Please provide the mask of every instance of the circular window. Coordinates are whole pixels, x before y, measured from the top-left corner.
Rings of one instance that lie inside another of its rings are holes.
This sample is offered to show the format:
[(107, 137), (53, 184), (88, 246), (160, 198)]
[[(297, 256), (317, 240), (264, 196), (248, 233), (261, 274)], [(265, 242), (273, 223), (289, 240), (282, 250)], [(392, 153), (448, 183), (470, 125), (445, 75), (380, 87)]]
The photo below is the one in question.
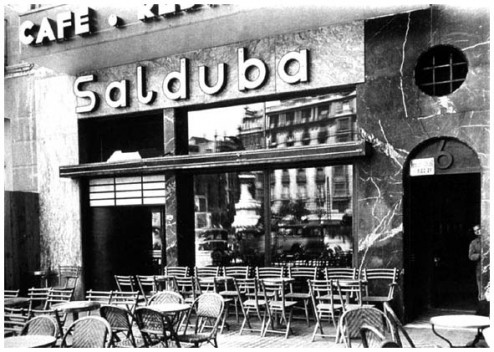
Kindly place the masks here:
[(439, 45), (431, 48), (419, 57), (415, 70), (415, 81), (418, 87), (425, 93), (431, 96), (443, 96), (452, 93), (461, 86), (465, 79), (468, 72), (468, 63), (465, 56), (462, 51), (454, 47), (446, 45)]

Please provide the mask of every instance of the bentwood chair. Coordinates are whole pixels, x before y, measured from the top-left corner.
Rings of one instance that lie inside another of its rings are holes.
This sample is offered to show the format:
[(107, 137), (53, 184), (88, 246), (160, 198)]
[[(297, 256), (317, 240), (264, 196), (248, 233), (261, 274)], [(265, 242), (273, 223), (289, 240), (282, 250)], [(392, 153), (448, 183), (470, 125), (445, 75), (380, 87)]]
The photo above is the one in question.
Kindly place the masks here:
[[(252, 278), (240, 279), (239, 277), (236, 282), (243, 298), (244, 299), (242, 303), (244, 310), (244, 317), (239, 334), (241, 335), (244, 330), (260, 332), (261, 336), (265, 328), (266, 318), (267, 304), (263, 296), (259, 296), (259, 280)], [(252, 313), (255, 313), (261, 323), (261, 328), (253, 328), (251, 324), (250, 317)], [(261, 315), (261, 310), (262, 312), (262, 318)], [(247, 324), (248, 328), (245, 327)]]
[(23, 308), (12, 308), (4, 307), (4, 336), (19, 335), (29, 319), (28, 311)]
[(29, 306), (29, 311), (33, 310), (34, 309), (43, 309), (48, 298), (48, 295), (51, 288), (34, 288), (34, 287), (28, 289)]
[(312, 304), (316, 320), (316, 324), (312, 336), (311, 341), (314, 341), (316, 336), (325, 337), (334, 337), (334, 335), (328, 335), (324, 333), (322, 322), (324, 320), (328, 320), (333, 323), (333, 325), (336, 329), (337, 323), (337, 319), (342, 313), (344, 308), (341, 299), (341, 293), (339, 292), (339, 288), (334, 280), (308, 280), (309, 287), (309, 291), (311, 295)]
[(73, 348), (109, 348), (112, 343), (112, 330), (110, 325), (106, 319), (96, 316), (86, 316), (88, 317), (83, 317), (73, 322), (69, 327), (67, 331), (64, 335), (61, 344), (62, 348), (72, 347)]
[(46, 315), (34, 317), (27, 322), (21, 331), (21, 335), (47, 335), (57, 337), (59, 334), (59, 328), (58, 323), (54, 317)]
[(175, 341), (177, 347), (181, 347), (176, 335), (173, 325), (168, 316), (165, 315), (157, 311), (152, 309), (152, 307), (140, 307), (136, 309), (136, 318), (137, 324), (142, 336), (145, 347), (154, 346), (160, 344), (168, 348), (168, 341), (170, 340)]
[(308, 280), (316, 280), (318, 273), (318, 268), (316, 267), (292, 266), (288, 268), (288, 276), (294, 280), (293, 282), (290, 282), (289, 286), (290, 290), (285, 296), (288, 301), (300, 301), (303, 303), (303, 307), (298, 306), (294, 306), (294, 309), (301, 308), (303, 309), (306, 317), (307, 326), (310, 326), (309, 316), (310, 314), (310, 304), (311, 296), (309, 292)]
[(114, 275), (115, 280), (117, 285), (118, 291), (130, 291), (132, 292), (139, 291), (139, 288), (136, 280), (134, 276), (132, 275)]
[(82, 270), (80, 266), (66, 266), (60, 265), (58, 272), (58, 280), (59, 280), (58, 284), (57, 289), (75, 289), (78, 280)]
[(134, 318), (131, 312), (124, 308), (118, 306), (106, 305), (102, 305), (100, 308), (100, 315), (109, 322), (112, 330), (113, 340), (113, 347), (131, 347), (135, 348), (139, 346), (137, 346), (136, 339), (133, 333), (132, 326)]
[(389, 340), (376, 328), (372, 326), (367, 325), (363, 325), (360, 329), (360, 334), (362, 342), (362, 346), (365, 348), (386, 348), (384, 347), (393, 348), (397, 348), (401, 347), (395, 341)]
[(218, 266), (213, 266), (209, 267), (194, 267), (194, 276), (197, 278), (211, 277), (215, 277), (220, 275), (220, 269), (222, 269)]
[(362, 278), (367, 282), (366, 292), (362, 299), (364, 302), (377, 304), (381, 305), (385, 302), (391, 302), (394, 297), (394, 291), (397, 284), (399, 274), (397, 268), (367, 268), (363, 270)]
[[(218, 328), (223, 316), (224, 306), (224, 301), (220, 294), (207, 292), (199, 296), (194, 302), (191, 309), (188, 312), (185, 322), (185, 326), (183, 333), (179, 333), (178, 336), (179, 341), (185, 343), (193, 344), (194, 347), (198, 347), (204, 343), (211, 343), (214, 347), (218, 348), (217, 337)], [(189, 332), (189, 326), (193, 330)]]
[(358, 273), (356, 268), (337, 268), (327, 267), (325, 268), (324, 269), (324, 278), (327, 280), (357, 280), (358, 278)]
[(172, 291), (160, 291), (151, 297), (148, 302), (149, 302), (148, 305), (151, 306), (154, 304), (171, 303), (184, 303), (184, 299), (179, 293)]
[(154, 275), (135, 275), (139, 288), (139, 289), (144, 300), (145, 305), (149, 304), (148, 303), (149, 298), (154, 295), (157, 291), (157, 284)]
[[(264, 279), (260, 281), (265, 300), (267, 303), (266, 307), (267, 309), (268, 319), (264, 331), (261, 336), (265, 336), (267, 332), (278, 333), (283, 333), (287, 339), (291, 330), (291, 323), (293, 311), (293, 307), (298, 302), (292, 301), (287, 301), (285, 297), (286, 283), (278, 281), (271, 281), (268, 279)], [(282, 323), (285, 325), (285, 331), (276, 330), (276, 327), (280, 327)]]
[(91, 290), (86, 291), (86, 300), (89, 301), (93, 302), (97, 302), (101, 304), (110, 304), (113, 293), (113, 291), (95, 291), (91, 289)]
[(382, 336), (390, 336), (389, 339), (396, 342), (395, 337), (391, 322), (381, 310), (374, 308), (369, 308), (364, 307), (360, 308), (356, 308), (345, 311), (339, 321), (336, 336), (335, 343), (337, 343), (341, 340), (345, 347), (350, 348), (352, 347), (352, 340), (361, 338), (360, 329), (365, 325), (374, 327)]
[(185, 266), (168, 266), (164, 268), (164, 275), (167, 276), (183, 277), (190, 276), (189, 268)]

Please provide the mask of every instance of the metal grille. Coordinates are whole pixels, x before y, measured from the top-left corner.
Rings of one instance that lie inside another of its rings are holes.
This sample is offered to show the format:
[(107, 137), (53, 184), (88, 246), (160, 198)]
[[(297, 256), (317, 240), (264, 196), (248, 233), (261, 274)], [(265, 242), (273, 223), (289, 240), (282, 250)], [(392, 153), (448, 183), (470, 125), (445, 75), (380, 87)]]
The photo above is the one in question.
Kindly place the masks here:
[(415, 77), (416, 83), (421, 90), (425, 93), (432, 96), (443, 96), (451, 93), (458, 89), (464, 82), (468, 71), (468, 64), (464, 55), (460, 50), (451, 46), (443, 45), (439, 45), (430, 49), (419, 57), (415, 71)]

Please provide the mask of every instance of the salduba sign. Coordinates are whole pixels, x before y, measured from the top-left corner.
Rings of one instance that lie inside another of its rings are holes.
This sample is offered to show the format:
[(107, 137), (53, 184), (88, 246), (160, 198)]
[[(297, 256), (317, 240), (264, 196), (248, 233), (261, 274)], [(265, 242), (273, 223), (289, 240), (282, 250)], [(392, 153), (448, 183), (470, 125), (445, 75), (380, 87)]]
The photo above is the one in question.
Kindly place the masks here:
[[(166, 99), (173, 101), (185, 100), (189, 99), (190, 71), (196, 74), (199, 89), (206, 95), (215, 95), (221, 93), (225, 88), (227, 81), (227, 70), (228, 66), (225, 62), (217, 64), (216, 71), (215, 83), (209, 83), (208, 74), (209, 67), (203, 65), (190, 70), (189, 60), (185, 58), (180, 58), (179, 62), (180, 70), (167, 73), (161, 85), (161, 91)], [(260, 88), (267, 80), (269, 71), (265, 62), (257, 58), (247, 58), (246, 48), (237, 48), (238, 61), (236, 66), (238, 91), (243, 92)], [(279, 79), (288, 84), (294, 84), (308, 81), (309, 74), (308, 67), (308, 49), (286, 53), (277, 63), (276, 74)], [(87, 84), (97, 81), (97, 76), (93, 74), (78, 77), (74, 83), (74, 92), (77, 97), (85, 99), (88, 103), (84, 105), (79, 105), (75, 108), (77, 113), (89, 113), (95, 111), (101, 98), (96, 91), (91, 91)], [(109, 83), (105, 89), (104, 96), (106, 104), (112, 108), (125, 108), (129, 106), (129, 95), (130, 79), (123, 79)], [(134, 95), (140, 103), (146, 105), (153, 104), (158, 94), (155, 90), (145, 88), (147, 84), (145, 66), (138, 65), (136, 71), (134, 81), (135, 90)], [(297, 66), (296, 72), (291, 72), (290, 67)], [(249, 72), (255, 72), (250, 77)]]

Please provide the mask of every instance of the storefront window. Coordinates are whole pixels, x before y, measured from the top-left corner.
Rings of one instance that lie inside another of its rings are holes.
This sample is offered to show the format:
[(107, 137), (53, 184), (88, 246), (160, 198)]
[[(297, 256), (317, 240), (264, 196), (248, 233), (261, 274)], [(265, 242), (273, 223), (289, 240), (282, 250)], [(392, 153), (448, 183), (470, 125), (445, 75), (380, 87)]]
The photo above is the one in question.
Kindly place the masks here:
[[(198, 174), (194, 176), (196, 256), (196, 266), (221, 265), (263, 265), (270, 261), (269, 265), (310, 265), (343, 267), (352, 265), (352, 191), (353, 169), (351, 165), (319, 166), (309, 164), (303, 167), (279, 168), (268, 170), (253, 170), (208, 174)], [(351, 141), (356, 134), (356, 116), (354, 106), (355, 92), (326, 95), (189, 112), (189, 154), (217, 153), (222, 152), (310, 146)], [(265, 194), (270, 194), (270, 200), (264, 199)], [(270, 179), (265, 186), (264, 179)]]

